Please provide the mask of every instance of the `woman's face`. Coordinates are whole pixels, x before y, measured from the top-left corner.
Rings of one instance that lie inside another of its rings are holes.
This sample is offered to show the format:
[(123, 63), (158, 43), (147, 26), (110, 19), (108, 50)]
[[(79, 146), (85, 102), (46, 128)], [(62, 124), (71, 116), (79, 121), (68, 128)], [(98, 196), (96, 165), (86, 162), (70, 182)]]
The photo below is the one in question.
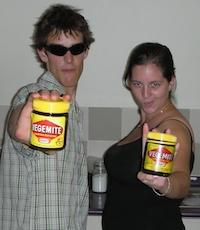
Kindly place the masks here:
[(131, 75), (129, 82), (129, 86), (133, 97), (140, 110), (149, 115), (158, 111), (162, 109), (162, 107), (166, 104), (169, 99), (169, 94), (171, 90), (174, 83), (174, 76), (171, 81), (172, 82), (168, 82), (166, 78), (164, 78), (164, 77), (161, 70), (157, 65), (150, 63), (149, 64), (141, 65), (137, 65), (133, 67)]

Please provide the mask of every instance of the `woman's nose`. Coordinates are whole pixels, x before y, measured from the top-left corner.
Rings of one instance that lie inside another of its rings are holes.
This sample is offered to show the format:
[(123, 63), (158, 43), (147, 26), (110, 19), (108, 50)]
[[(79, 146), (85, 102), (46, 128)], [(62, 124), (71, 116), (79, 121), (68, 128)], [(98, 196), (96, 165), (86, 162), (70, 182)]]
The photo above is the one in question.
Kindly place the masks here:
[(144, 86), (142, 90), (142, 94), (144, 98), (148, 98), (150, 95), (151, 94), (151, 90), (148, 86)]

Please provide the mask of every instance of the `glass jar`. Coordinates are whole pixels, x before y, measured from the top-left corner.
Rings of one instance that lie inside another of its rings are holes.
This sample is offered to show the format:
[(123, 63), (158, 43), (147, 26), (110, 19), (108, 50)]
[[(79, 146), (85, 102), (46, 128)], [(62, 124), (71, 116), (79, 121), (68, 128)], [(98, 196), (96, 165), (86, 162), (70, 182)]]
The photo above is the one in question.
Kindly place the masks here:
[(39, 149), (55, 150), (59, 150), (65, 147), (66, 140), (66, 136), (68, 120), (68, 111), (70, 107), (70, 102), (65, 101), (61, 98), (56, 101), (47, 100), (39, 98), (35, 98), (33, 101), (33, 110), (31, 116), (32, 121), (31, 132), (31, 138), (30, 143), (32, 147)]
[(147, 136), (147, 140), (145, 150), (145, 155), (143, 165), (143, 172), (151, 174), (161, 176), (169, 176), (170, 173), (171, 175), (172, 170), (174, 154), (175, 154), (175, 148), (177, 140), (177, 137), (171, 134), (164, 133), (150, 132), (149, 132)]
[(101, 159), (97, 161), (95, 161), (93, 169), (92, 180), (92, 191), (98, 193), (105, 193), (107, 190), (107, 175), (103, 160)]

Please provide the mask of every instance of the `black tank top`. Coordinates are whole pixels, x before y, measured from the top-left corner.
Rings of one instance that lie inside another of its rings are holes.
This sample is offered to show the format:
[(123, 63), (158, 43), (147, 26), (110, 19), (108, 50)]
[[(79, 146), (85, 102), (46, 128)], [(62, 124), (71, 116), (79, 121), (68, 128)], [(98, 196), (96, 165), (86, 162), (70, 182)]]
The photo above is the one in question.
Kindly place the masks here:
[(108, 175), (108, 185), (107, 196), (102, 218), (102, 224), (103, 230), (162, 230), (181, 230), (185, 229), (181, 217), (181, 213), (179, 207), (181, 200), (175, 199), (170, 199), (166, 197), (161, 197), (155, 194), (152, 189), (138, 180), (137, 175), (141, 168), (142, 157), (141, 155), (142, 139), (139, 139), (130, 143), (121, 145), (115, 144), (108, 149), (104, 155), (104, 160)]

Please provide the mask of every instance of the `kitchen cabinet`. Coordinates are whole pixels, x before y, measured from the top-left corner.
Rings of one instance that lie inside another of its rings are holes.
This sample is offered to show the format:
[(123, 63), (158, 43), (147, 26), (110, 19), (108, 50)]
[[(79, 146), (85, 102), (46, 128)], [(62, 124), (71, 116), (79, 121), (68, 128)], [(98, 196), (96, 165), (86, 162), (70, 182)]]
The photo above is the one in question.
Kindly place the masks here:
[(102, 230), (101, 223), (101, 216), (88, 216), (87, 225), (87, 230)]
[(185, 217), (184, 216), (183, 221), (185, 225), (186, 230), (199, 230), (200, 226), (200, 218), (189, 218)]
[[(87, 229), (88, 230), (102, 230), (101, 223), (101, 216), (88, 216)], [(184, 225), (185, 223), (186, 230), (199, 230), (200, 222), (200, 218), (188, 218), (184, 217), (183, 219)]]

